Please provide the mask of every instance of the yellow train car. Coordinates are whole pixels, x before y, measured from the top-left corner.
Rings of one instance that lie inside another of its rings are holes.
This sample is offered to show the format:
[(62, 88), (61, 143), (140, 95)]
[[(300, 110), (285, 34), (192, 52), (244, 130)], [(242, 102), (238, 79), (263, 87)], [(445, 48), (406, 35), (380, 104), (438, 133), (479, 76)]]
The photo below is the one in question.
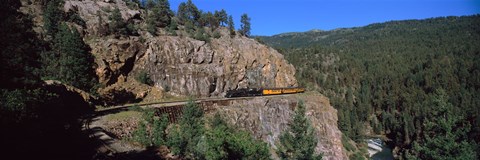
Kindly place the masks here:
[(263, 89), (262, 92), (263, 95), (273, 95), (286, 94), (301, 93), (302, 93), (306, 90), (303, 88), (298, 87), (295, 87), (291, 88), (275, 88)]
[(262, 94), (265, 95), (275, 95), (282, 94), (282, 90), (280, 89), (263, 89)]

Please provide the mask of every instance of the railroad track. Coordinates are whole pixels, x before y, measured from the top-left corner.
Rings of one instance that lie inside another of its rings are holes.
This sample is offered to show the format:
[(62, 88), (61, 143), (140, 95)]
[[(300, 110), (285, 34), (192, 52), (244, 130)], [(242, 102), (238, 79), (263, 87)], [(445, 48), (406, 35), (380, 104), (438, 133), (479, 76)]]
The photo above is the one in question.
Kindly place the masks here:
[[(122, 105), (100, 109), (96, 110), (97, 113), (108, 112), (108, 111), (117, 110), (126, 110), (130, 107), (138, 106), (141, 107), (155, 105), (159, 106), (158, 108), (162, 106), (167, 107), (167, 106), (182, 105), (186, 104), (189, 101), (187, 100), (178, 100), (174, 101), (170, 101), (156, 102), (138, 103), (134, 103)], [(254, 97), (239, 97), (229, 98), (222, 97), (218, 98), (199, 98), (194, 100), (194, 103), (198, 103), (210, 101), (215, 102), (215, 101), (232, 100), (249, 99), (256, 98)], [(271, 95), (274, 96), (282, 96), (280, 95)]]

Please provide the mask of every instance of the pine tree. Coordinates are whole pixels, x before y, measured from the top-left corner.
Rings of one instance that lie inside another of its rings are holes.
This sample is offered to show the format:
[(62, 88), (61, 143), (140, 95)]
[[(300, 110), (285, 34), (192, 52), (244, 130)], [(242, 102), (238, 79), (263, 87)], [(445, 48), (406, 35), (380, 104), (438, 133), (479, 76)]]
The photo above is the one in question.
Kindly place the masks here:
[(170, 23), (167, 29), (167, 30), (170, 34), (171, 35), (176, 36), (176, 34), (175, 30), (179, 29), (178, 28), (178, 25), (175, 19), (172, 18)]
[(30, 19), (26, 16), (18, 12), (17, 8), (21, 5), (19, 1), (11, 0), (1, 2), (3, 3), (0, 7), (1, 12), (0, 17), (0, 43), (0, 88), (23, 88), (39, 82), (39, 79), (37, 74), (39, 57), (39, 49), (42, 41), (36, 38), (37, 37), (35, 33), (32, 29), (33, 24)]
[(166, 135), (165, 130), (167, 129), (168, 125), (168, 119), (167, 115), (163, 114), (161, 117), (157, 117), (154, 119), (151, 133), (152, 137), (153, 145), (156, 146), (165, 145), (166, 143)]
[(147, 26), (147, 30), (150, 34), (155, 35), (156, 35), (157, 27), (157, 25), (158, 21), (157, 23), (158, 17), (160, 15), (158, 15), (160, 11), (159, 8), (155, 7), (153, 8), (152, 9), (150, 15), (149, 13), (146, 20)]
[(168, 0), (159, 0), (157, 3), (156, 7), (160, 8), (159, 9), (159, 15), (158, 20), (157, 18), (158, 24), (156, 24), (160, 27), (165, 27), (169, 25), (173, 16), (173, 12), (170, 8), (170, 4), (169, 4)]
[(62, 3), (58, 0), (52, 0), (48, 2), (43, 16), (44, 20), (44, 28), (46, 31), (47, 35), (54, 36), (58, 30), (58, 28), (59, 24), (63, 17), (63, 13), (60, 9), (60, 4)]
[(120, 11), (118, 7), (115, 7), (110, 16), (109, 15), (110, 24), (109, 22), (110, 32), (112, 33), (119, 34), (123, 34), (123, 35), (127, 34), (126, 24), (123, 19)]
[(156, 4), (154, 0), (147, 0), (146, 3), (145, 8), (146, 6), (147, 11), (152, 9), (155, 5)]
[(270, 159), (269, 149), (266, 143), (255, 139), (248, 132), (235, 130), (235, 129), (231, 127), (222, 119), (217, 112), (212, 120), (210, 125), (211, 129), (207, 131), (207, 150), (205, 154), (205, 158), (214, 160), (227, 159)]
[(279, 148), (277, 152), (281, 159), (298, 159), (307, 160), (318, 159), (322, 159), (322, 154), (318, 155), (315, 155), (315, 148), (317, 144), (316, 136), (314, 130), (305, 114), (306, 110), (304, 105), (301, 100), (298, 105), (294, 115), (293, 120), (289, 125), (289, 129), (280, 136), (280, 144)]
[(230, 33), (230, 35), (235, 35), (235, 28), (233, 20), (233, 17), (230, 15), (228, 19), (228, 23), (227, 21), (228, 25), (228, 26)]
[(240, 33), (243, 35), (248, 37), (250, 34), (251, 27), (250, 20), (251, 20), (248, 16), (247, 14), (243, 14), (241, 17), (241, 24)]
[(151, 33), (153, 35), (155, 35), (157, 27), (164, 27), (168, 26), (171, 22), (172, 17), (173, 13), (170, 9), (170, 5), (168, 1), (169, 0), (160, 0), (155, 3), (153, 1), (150, 8), (149, 6), (149, 13), (147, 16), (147, 31)]
[(88, 51), (88, 47), (86, 46), (77, 30), (70, 30), (66, 24), (62, 23), (59, 28), (59, 30), (55, 37), (52, 51), (44, 53), (42, 57), (44, 71), (43, 78), (46, 79), (55, 79), (89, 92), (96, 83), (96, 78), (93, 67), (94, 65), (93, 58)]
[(178, 7), (177, 11), (177, 15), (176, 15), (178, 19), (180, 24), (185, 24), (185, 23), (187, 19), (186, 14), (187, 10), (186, 8), (186, 4), (185, 2), (181, 2)]
[(223, 9), (220, 11), (215, 11), (215, 14), (214, 15), (217, 20), (219, 24), (219, 25), (224, 26), (227, 24), (228, 24), (228, 17), (229, 19), (227, 12)]
[(198, 25), (198, 20), (200, 19), (201, 15), (201, 13), (195, 5), (191, 0), (188, 0), (185, 4), (185, 2), (180, 3), (177, 14), (177, 16), (182, 24), (187, 24), (185, 23), (189, 22), (195, 25)]
[(171, 133), (167, 136), (169, 136), (169, 141), (168, 143), (172, 150), (172, 152), (188, 159), (195, 159), (202, 158), (205, 152), (205, 143), (203, 138), (205, 134), (204, 122), (203, 117), (204, 114), (202, 108), (195, 104), (193, 100), (189, 100), (186, 105), (183, 109), (183, 114), (180, 120), (178, 128), (173, 128)]
[(423, 140), (414, 142), (413, 148), (415, 157), (423, 159), (472, 159), (470, 160), (477, 159), (476, 145), (468, 141), (467, 133), (470, 132), (470, 124), (464, 120), (463, 116), (457, 112), (455, 112), (452, 104), (448, 102), (448, 97), (443, 89), (438, 89), (430, 100), (431, 116), (427, 118), (424, 124)]

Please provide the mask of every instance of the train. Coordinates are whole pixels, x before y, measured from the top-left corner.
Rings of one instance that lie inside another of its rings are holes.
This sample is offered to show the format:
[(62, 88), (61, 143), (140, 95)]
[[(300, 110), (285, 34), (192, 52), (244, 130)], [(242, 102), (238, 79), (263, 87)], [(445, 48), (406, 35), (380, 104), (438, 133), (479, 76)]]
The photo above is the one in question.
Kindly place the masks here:
[(227, 91), (225, 97), (229, 98), (234, 97), (245, 97), (262, 96), (273, 95), (288, 94), (301, 93), (305, 92), (305, 88), (299, 87), (291, 87), (287, 88), (242, 88), (238, 89), (230, 90)]

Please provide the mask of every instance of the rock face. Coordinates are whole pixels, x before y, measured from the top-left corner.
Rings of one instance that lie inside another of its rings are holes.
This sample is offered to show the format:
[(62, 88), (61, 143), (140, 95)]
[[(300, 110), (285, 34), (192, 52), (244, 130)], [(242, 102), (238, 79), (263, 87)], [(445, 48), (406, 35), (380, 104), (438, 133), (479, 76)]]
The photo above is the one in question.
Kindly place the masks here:
[(101, 40), (91, 43), (92, 52), (97, 58), (97, 74), (101, 82), (108, 86), (117, 83), (122, 83), (133, 78), (139, 73), (143, 71), (148, 73), (153, 81), (155, 87), (159, 88), (177, 95), (190, 95), (203, 97), (208, 96), (222, 96), (225, 91), (229, 89), (252, 87), (286, 87), (298, 85), (294, 76), (295, 72), (294, 67), (283, 59), (283, 56), (274, 50), (258, 43), (254, 40), (242, 37), (231, 38), (228, 36), (224, 36), (218, 39), (213, 39), (208, 43), (189, 38), (185, 38), (170, 36), (159, 36), (148, 39), (145, 43), (141, 43), (139, 38), (133, 37), (124, 40), (112, 39)]
[(83, 29), (83, 33), (87, 35), (97, 35), (102, 34), (100, 30), (107, 28), (108, 17), (113, 9), (119, 8), (121, 14), (123, 19), (132, 23), (135, 21), (139, 22), (141, 18), (141, 10), (137, 10), (129, 8), (123, 0), (111, 0), (107, 1), (91, 0), (84, 0), (80, 1), (76, 0), (65, 0), (63, 11), (67, 12), (71, 12), (76, 13), (85, 21), (85, 25)]
[[(229, 89), (252, 87), (288, 87), (297, 85), (294, 67), (285, 61), (282, 55), (273, 49), (248, 38), (241, 36), (230, 37), (227, 28), (219, 28), (220, 38), (211, 38), (210, 42), (200, 41), (184, 36), (152, 36), (144, 32), (140, 32), (142, 38), (135, 36), (116, 38), (110, 37), (95, 37), (85, 42), (90, 46), (98, 64), (97, 73), (101, 83), (105, 85), (107, 90), (112, 89), (119, 90), (126, 81), (132, 82), (136, 75), (142, 72), (148, 73), (156, 88), (175, 95), (204, 97), (213, 96), (222, 96), (225, 91)], [(111, 3), (90, 0), (76, 1), (65, 1), (64, 11), (75, 11), (87, 24), (83, 31), (86, 36), (94, 35), (98, 28), (98, 15), (108, 14), (105, 10), (119, 7), (125, 20), (137, 19), (141, 12), (129, 9), (123, 1), (116, 0)], [(134, 93), (138, 95), (146, 95), (143, 93)]]
[(337, 125), (337, 111), (330, 104), (328, 99), (322, 95), (307, 93), (309, 94), (279, 96), (271, 97), (258, 97), (251, 99), (236, 100), (230, 101), (230, 104), (213, 104), (214, 111), (207, 114), (212, 116), (215, 112), (219, 112), (222, 116), (226, 118), (228, 122), (240, 128), (250, 132), (257, 138), (261, 139), (266, 142), (274, 149), (277, 147), (279, 137), (284, 130), (288, 129), (288, 123), (291, 122), (295, 108), (299, 100), (303, 100), (307, 110), (306, 114), (310, 120), (315, 130), (318, 137), (318, 143), (315, 149), (316, 153), (320, 152), (324, 154), (324, 159), (349, 159), (343, 147), (341, 139), (342, 134)]
[(144, 56), (139, 58), (134, 69), (139, 70), (145, 70), (149, 73), (156, 86), (161, 88), (170, 90), (175, 93), (181, 95), (212, 96), (217, 96), (229, 89), (252, 87), (287, 87), (296, 85), (295, 70), (293, 66), (284, 60), (282, 55), (272, 49), (258, 43), (254, 40), (242, 37), (232, 38), (228, 36), (224, 36), (218, 39), (212, 39), (210, 43), (189, 38), (184, 38), (163, 36), (150, 39), (147, 43), (148, 46)]

